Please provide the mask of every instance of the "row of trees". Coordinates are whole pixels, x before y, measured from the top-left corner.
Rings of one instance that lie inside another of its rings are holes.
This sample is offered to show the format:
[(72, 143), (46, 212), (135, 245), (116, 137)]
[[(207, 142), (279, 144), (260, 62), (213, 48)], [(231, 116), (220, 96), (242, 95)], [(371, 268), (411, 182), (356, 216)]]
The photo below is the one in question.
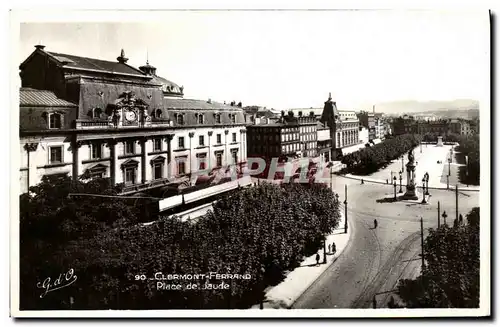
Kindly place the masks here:
[[(466, 166), (461, 167), (459, 174), (460, 179), (462, 183), (472, 184), (475, 185), (479, 185), (480, 175), (480, 148), (479, 135), (475, 135), (467, 137), (461, 137), (457, 151), (460, 152), (457, 159), (462, 162), (466, 164)], [(465, 159), (466, 155), (469, 158), (467, 163)]]
[[(303, 257), (310, 255), (320, 247), (325, 236), (338, 226), (340, 218), (339, 205), (331, 190), (319, 184), (288, 184), (280, 185), (264, 184), (235, 192), (230, 196), (225, 196), (214, 205), (214, 209), (194, 222), (182, 222), (178, 219), (162, 217), (152, 225), (137, 224), (140, 214), (133, 205), (111, 198), (67, 197), (76, 187), (79, 192), (111, 192), (103, 179), (84, 185), (64, 179), (54, 181), (45, 180), (28, 195), (21, 196), (21, 309), (97, 309), (246, 308), (262, 300), (264, 286), (279, 283), (286, 271), (298, 266)], [(213, 285), (229, 284), (228, 289), (186, 290), (188, 283), (200, 283), (200, 289), (207, 280), (164, 280), (168, 284), (182, 284), (183, 290), (157, 290), (157, 280), (150, 280), (158, 271), (167, 274), (206, 274), (211, 273), (248, 275), (248, 279), (208, 280)], [(44, 290), (36, 286), (50, 276), (54, 280), (72, 268), (77, 279), (72, 285), (55, 290), (40, 298)]]
[[(460, 134), (452, 133), (448, 134), (442, 135), (442, 138), (443, 142), (448, 143), (455, 143), (460, 141), (462, 137)], [(437, 134), (428, 133), (423, 135), (423, 142), (429, 142), (433, 143), (437, 142), (438, 138)]]
[(342, 172), (345, 173), (352, 173), (362, 175), (366, 175), (374, 172), (388, 165), (392, 160), (396, 159), (406, 152), (415, 147), (419, 144), (422, 138), (420, 135), (412, 134), (403, 134), (405, 135), (400, 135), (370, 147), (363, 148), (358, 151), (343, 156), (341, 162), (347, 166)]
[(453, 227), (444, 224), (437, 229), (430, 229), (424, 244), (424, 250), (426, 262), (422, 275), (413, 280), (401, 280), (398, 286), (398, 293), (403, 302), (405, 307), (412, 308), (479, 308), (480, 265), (479, 208), (475, 207), (468, 214), (465, 221), (454, 221)]

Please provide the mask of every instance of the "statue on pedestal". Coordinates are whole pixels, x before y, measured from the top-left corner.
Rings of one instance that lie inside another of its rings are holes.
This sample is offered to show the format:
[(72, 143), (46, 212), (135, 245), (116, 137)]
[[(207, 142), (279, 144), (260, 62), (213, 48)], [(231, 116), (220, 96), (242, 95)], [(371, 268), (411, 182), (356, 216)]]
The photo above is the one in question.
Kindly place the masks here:
[(406, 164), (407, 170), (406, 168), (407, 174), (407, 182), (406, 191), (404, 195), (403, 196), (404, 199), (409, 199), (416, 200), (419, 198), (416, 194), (415, 173), (415, 160), (412, 148), (408, 153), (408, 163)]

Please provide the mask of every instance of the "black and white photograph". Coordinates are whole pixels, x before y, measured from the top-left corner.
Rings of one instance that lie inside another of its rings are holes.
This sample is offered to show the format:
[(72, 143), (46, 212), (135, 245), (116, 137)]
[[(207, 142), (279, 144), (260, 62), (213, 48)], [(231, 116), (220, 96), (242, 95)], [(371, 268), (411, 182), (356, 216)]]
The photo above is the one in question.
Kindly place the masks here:
[(490, 11), (479, 10), (208, 10), (75, 11), (53, 16), (42, 10), (11, 11), (11, 71), (10, 270), (10, 314), (14, 317), (448, 317), (485, 317), (491, 315), (490, 110)]

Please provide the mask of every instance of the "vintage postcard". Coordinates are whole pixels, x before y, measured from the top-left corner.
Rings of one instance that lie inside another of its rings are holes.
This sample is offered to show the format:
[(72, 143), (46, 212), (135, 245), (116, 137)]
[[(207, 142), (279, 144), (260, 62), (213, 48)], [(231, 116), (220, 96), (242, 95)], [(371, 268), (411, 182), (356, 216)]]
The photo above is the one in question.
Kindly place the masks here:
[(324, 10), (195, 10), (115, 11), (11, 11), (11, 20), (11, 160), (11, 317), (413, 317), (490, 316), (490, 233), (490, 11), (453, 10)]

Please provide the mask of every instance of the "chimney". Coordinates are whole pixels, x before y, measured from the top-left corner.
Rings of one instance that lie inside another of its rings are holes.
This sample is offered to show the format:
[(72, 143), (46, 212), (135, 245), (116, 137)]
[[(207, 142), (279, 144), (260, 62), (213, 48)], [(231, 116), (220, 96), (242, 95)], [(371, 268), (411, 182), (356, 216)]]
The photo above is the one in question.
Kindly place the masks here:
[(207, 102), (207, 103), (211, 104), (212, 102), (213, 101), (209, 98)]
[(125, 57), (125, 53), (123, 49), (122, 48), (121, 53), (119, 57), (117, 57), (117, 61), (120, 63), (125, 64), (128, 60), (129, 59)]
[(39, 45), (35, 45), (35, 48), (39, 50), (42, 50), (46, 47), (44, 45), (38, 44)]
[(375, 114), (375, 105), (373, 105), (373, 114)]

